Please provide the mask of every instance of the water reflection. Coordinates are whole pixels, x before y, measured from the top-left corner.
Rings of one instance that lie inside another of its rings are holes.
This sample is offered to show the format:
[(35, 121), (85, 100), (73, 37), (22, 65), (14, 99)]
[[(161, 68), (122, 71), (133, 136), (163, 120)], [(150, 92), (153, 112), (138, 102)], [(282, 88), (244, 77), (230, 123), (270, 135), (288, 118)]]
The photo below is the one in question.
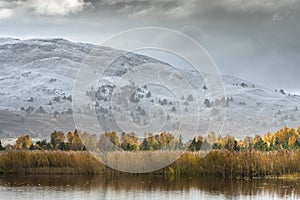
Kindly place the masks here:
[(267, 179), (247, 180), (226, 180), (219, 178), (204, 178), (195, 176), (191, 177), (186, 176), (177, 178), (158, 175), (130, 175), (108, 176), (74, 176), (60, 175), (14, 176), (1, 176), (0, 178), (0, 199), (33, 199), (41, 199), (35, 195), (43, 193), (44, 200), (51, 199), (61, 199), (65, 197), (68, 199), (157, 199), (205, 199), (209, 198), (234, 199), (250, 199), (252, 197), (264, 199), (269, 198), (279, 199), (284, 198), (300, 199), (300, 180)]

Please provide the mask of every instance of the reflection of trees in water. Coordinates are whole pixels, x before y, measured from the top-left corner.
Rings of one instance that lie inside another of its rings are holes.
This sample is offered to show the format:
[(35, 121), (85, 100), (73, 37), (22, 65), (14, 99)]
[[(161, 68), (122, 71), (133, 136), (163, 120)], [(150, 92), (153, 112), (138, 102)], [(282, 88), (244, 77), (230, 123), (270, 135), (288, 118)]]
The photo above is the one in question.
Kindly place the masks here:
[(156, 190), (161, 191), (172, 191), (177, 192), (184, 191), (197, 190), (209, 193), (215, 195), (223, 195), (231, 198), (237, 196), (252, 196), (268, 194), (268, 196), (273, 196), (284, 197), (287, 195), (293, 195), (297, 200), (300, 196), (300, 180), (282, 179), (266, 179), (244, 180), (226, 179), (210, 177), (189, 177), (185, 176), (177, 177), (172, 177), (157, 175), (117, 175), (95, 176), (81, 176), (59, 175), (51, 175), (11, 176), (0, 176), (0, 186), (11, 187), (29, 186), (52, 187), (60, 189), (69, 188), (73, 190), (92, 191), (101, 191), (105, 193), (106, 190), (123, 191), (133, 190), (150, 191)]

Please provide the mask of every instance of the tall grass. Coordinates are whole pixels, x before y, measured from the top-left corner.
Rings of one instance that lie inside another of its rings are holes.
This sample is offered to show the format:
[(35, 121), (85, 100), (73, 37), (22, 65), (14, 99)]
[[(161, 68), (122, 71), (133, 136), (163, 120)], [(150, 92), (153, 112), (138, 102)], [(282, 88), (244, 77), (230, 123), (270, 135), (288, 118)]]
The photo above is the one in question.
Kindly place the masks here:
[[(199, 157), (202, 152), (186, 152), (180, 158), (170, 165), (153, 173), (177, 175), (184, 174), (206, 176), (235, 177), (250, 177), (281, 176), (289, 174), (300, 174), (300, 151), (288, 151), (284, 150), (268, 152), (250, 151), (252, 152), (235, 152), (223, 150), (213, 150), (208, 155), (203, 158)], [(91, 154), (87, 152), (61, 151), (9, 151), (0, 153), (0, 173), (40, 174), (117, 174), (121, 173), (107, 167), (100, 162)], [(159, 163), (159, 154), (162, 154), (161, 160), (164, 160), (167, 152), (148, 152), (116, 152), (108, 153), (105, 163), (115, 163), (117, 158), (119, 165), (130, 163), (130, 158), (138, 156), (146, 158), (152, 156), (149, 154), (155, 154)]]
[(95, 158), (87, 152), (77, 152), (71, 151), (67, 152), (59, 151), (31, 151), (24, 150), (20, 151), (9, 151), (0, 153), (0, 172), (3, 173), (40, 174), (99, 174), (104, 172), (105, 167)]
[(180, 174), (196, 174), (204, 176), (211, 176), (234, 177), (254, 177), (277, 176), (282, 176), (286, 174), (300, 174), (300, 151), (289, 151), (285, 150), (268, 152), (251, 151), (247, 152), (236, 152), (221, 150), (215, 150), (210, 152), (207, 156), (202, 159), (197, 159), (199, 156), (199, 152), (191, 153), (186, 153), (178, 160), (174, 163), (169, 166), (175, 173)]

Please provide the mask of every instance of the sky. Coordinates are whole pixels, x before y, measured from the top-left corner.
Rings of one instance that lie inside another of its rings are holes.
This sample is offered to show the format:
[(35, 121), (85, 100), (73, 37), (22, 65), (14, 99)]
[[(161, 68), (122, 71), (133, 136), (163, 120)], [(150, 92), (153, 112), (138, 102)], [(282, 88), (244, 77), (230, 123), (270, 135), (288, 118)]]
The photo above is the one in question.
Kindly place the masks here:
[(0, 37), (13, 37), (22, 39), (33, 38), (50, 38), (54, 37), (64, 38), (72, 41), (85, 42), (99, 44), (104, 40), (113, 35), (129, 29), (147, 27), (160, 27), (172, 29), (186, 34), (202, 45), (212, 57), (222, 74), (233, 75), (273, 89), (284, 89), (289, 92), (300, 94), (300, 23), (300, 0), (46, 0), (0, 0)]

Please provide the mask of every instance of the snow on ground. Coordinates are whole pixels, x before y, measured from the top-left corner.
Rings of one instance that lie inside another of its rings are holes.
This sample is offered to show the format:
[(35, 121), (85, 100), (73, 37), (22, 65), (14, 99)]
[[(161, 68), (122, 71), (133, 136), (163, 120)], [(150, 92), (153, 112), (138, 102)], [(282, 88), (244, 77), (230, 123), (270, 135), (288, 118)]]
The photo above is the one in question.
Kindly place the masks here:
[[(42, 39), (20, 40), (9, 38), (0, 38), (0, 110), (7, 112), (13, 112), (22, 115), (25, 119), (39, 114), (48, 115), (52, 117), (68, 115), (68, 119), (72, 113), (72, 96), (75, 77), (81, 65), (89, 54), (96, 46), (91, 44), (75, 43), (60, 39)], [(231, 76), (222, 76), (227, 97), (226, 116), (225, 123), (222, 134), (231, 134), (242, 139), (246, 135), (262, 134), (270, 131), (274, 131), (285, 126), (294, 127), (300, 125), (300, 96), (286, 94)], [(134, 123), (141, 125), (151, 124), (151, 117), (160, 117), (160, 108), (163, 112), (165, 118), (168, 114), (169, 119), (164, 121), (166, 130), (174, 130), (179, 128), (183, 116), (188, 118), (187, 123), (194, 123), (195, 113), (200, 114), (200, 125), (199, 129), (203, 134), (209, 126), (210, 119), (222, 122), (222, 103), (216, 103), (216, 99), (209, 95), (210, 88), (205, 88), (205, 77), (201, 78), (196, 71), (181, 68), (176, 71), (188, 80), (196, 93), (199, 103), (194, 99), (188, 102), (188, 106), (179, 107), (186, 103), (190, 91), (187, 90), (183, 98), (178, 99), (167, 88), (153, 84), (145, 86), (141, 85), (135, 85), (136, 93), (138, 100), (130, 103), (130, 111), (123, 111), (120, 107), (120, 117), (130, 117)], [(124, 74), (134, 72), (141, 65), (147, 63), (161, 64), (171, 67), (165, 63), (145, 56), (129, 53), (115, 61), (110, 67), (94, 92), (98, 92), (96, 108), (100, 124), (107, 130), (112, 129), (119, 129), (114, 121), (110, 99), (113, 91), (113, 87)], [(112, 54), (122, 54), (122, 52), (111, 48), (98, 46), (104, 63)], [(8, 127), (16, 125), (11, 117), (11, 123), (0, 123), (0, 135), (11, 135), (11, 132), (19, 130)], [(59, 126), (57, 121), (47, 127), (47, 130), (54, 129)], [(208, 98), (212, 105), (208, 107), (203, 103)], [(195, 109), (196, 105), (200, 105), (199, 110), (188, 110), (187, 107)], [(158, 105), (159, 109), (154, 112), (153, 105)], [(221, 127), (211, 127), (211, 130), (219, 130)], [(176, 74), (171, 74), (167, 77), (171, 78)], [(92, 104), (88, 109), (94, 109)], [(85, 113), (89, 110), (81, 110)], [(30, 131), (34, 132), (34, 126)], [(149, 91), (151, 96), (147, 97)], [(144, 78), (148, 77), (146, 73)]]

